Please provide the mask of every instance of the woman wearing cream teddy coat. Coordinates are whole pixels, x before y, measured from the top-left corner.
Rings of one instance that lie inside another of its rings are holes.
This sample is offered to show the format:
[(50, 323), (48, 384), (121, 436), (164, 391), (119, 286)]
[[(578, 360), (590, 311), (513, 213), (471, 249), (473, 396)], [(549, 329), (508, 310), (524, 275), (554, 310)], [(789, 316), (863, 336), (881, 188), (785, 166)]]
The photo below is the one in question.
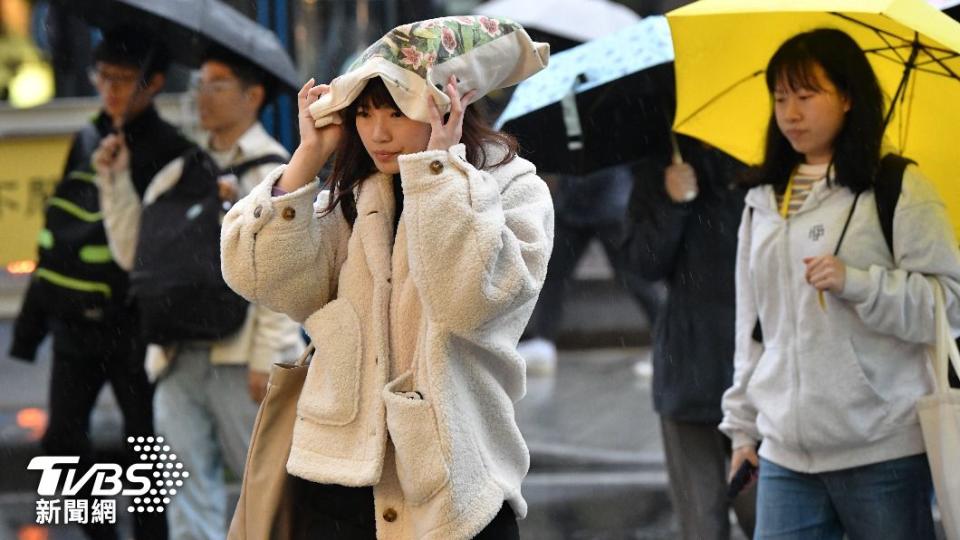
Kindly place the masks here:
[[(525, 367), (515, 348), (541, 289), (552, 244), (553, 214), (549, 193), (532, 164), (516, 156), (515, 141), (484, 126), (470, 105), (477, 93), (459, 94), (455, 78), (444, 78), (451, 109), (446, 119), (432, 96), (424, 94), (429, 124), (405, 116), (380, 77), (372, 77), (341, 115), (343, 120), (318, 129), (308, 107), (332, 88), (309, 81), (298, 94), (300, 142), (288, 165), (279, 168), (227, 214), (222, 233), (223, 272), (228, 283), (242, 295), (302, 322), (317, 348), (300, 399), (287, 471), (295, 477), (297, 537), (419, 539), (518, 538), (516, 519), (524, 517), (527, 509), (519, 488), (529, 466), (529, 455), (514, 417), (514, 404), (525, 392)], [(336, 160), (325, 192), (314, 178), (330, 159)]]

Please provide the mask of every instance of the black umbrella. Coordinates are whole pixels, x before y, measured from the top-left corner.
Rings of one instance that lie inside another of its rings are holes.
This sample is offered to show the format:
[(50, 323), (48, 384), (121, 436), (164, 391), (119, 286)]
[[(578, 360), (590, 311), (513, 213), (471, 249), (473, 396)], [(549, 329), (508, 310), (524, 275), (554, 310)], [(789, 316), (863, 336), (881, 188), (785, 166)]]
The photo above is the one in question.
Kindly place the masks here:
[(290, 57), (275, 34), (221, 1), (212, 0), (54, 0), (59, 4), (77, 14), (89, 23), (106, 30), (122, 24), (133, 24), (152, 30), (169, 49), (174, 60), (188, 66), (198, 66), (203, 53), (212, 43), (221, 46), (245, 58), (262, 69), (282, 85), (296, 91), (301, 85), (301, 81)]
[(581, 175), (615, 165), (629, 163), (648, 156), (667, 156), (671, 151), (669, 134), (674, 111), (673, 84), (673, 63), (666, 63), (620, 79), (575, 96), (581, 127), (581, 135), (570, 137), (564, 117), (564, 109), (561, 102), (507, 122), (501, 129), (515, 136), (520, 144), (522, 156), (536, 164), (538, 171)]
[(540, 171), (581, 175), (614, 165), (633, 162), (647, 156), (669, 155), (671, 151), (669, 134), (674, 108), (673, 53), (666, 22), (662, 17), (651, 17), (624, 30), (553, 56), (549, 67), (521, 84), (497, 123), (503, 130), (516, 136), (521, 145), (521, 154), (535, 163)]

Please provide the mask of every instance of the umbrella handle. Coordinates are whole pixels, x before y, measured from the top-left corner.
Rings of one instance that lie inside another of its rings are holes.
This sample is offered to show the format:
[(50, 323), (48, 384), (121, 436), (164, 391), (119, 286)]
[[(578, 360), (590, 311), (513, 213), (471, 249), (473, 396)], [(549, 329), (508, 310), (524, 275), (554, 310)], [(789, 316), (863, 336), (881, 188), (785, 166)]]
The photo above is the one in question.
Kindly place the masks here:
[(672, 149), (672, 164), (680, 164), (684, 163), (684, 161), (674, 132), (670, 131), (669, 135)]
[[(674, 131), (670, 131), (670, 139), (672, 150), (672, 163), (676, 165), (684, 163)], [(687, 191), (684, 195), (684, 202), (692, 202), (698, 195), (698, 190), (694, 188)]]

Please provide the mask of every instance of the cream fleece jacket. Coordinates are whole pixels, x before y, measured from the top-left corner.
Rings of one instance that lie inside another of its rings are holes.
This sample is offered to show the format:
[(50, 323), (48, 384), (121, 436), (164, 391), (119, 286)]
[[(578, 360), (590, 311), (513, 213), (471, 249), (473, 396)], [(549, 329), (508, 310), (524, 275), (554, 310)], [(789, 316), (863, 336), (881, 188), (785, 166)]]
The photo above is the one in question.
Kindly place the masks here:
[[(759, 455), (794, 471), (812, 473), (849, 468), (922, 453), (924, 446), (915, 409), (916, 400), (934, 389), (925, 350), (935, 340), (934, 299), (929, 277), (936, 276), (943, 285), (951, 326), (960, 328), (960, 253), (940, 197), (915, 166), (908, 167), (904, 173), (902, 193), (894, 217), (894, 258), (884, 240), (872, 190), (861, 194), (838, 256), (846, 266), (846, 282), (840, 295), (825, 293), (826, 309), (820, 307), (816, 290), (805, 281), (804, 258), (833, 253), (855, 197), (849, 189), (818, 181), (798, 212), (785, 221), (779, 214), (771, 185), (750, 190), (739, 233), (736, 281), (737, 293), (734, 382), (723, 397), (724, 418), (720, 426), (737, 447), (763, 440)], [(764, 343), (759, 345), (750, 338), (758, 316), (762, 326)]]
[(352, 486), (374, 486), (378, 539), (468, 540), (484, 529), (506, 500), (520, 519), (527, 513), (520, 486), (529, 466), (529, 454), (514, 418), (514, 404), (525, 393), (525, 367), (515, 348), (542, 286), (552, 245), (553, 210), (549, 192), (532, 164), (518, 157), (497, 169), (477, 170), (465, 160), (465, 148), (461, 143), (445, 151), (428, 151), (399, 157), (404, 206), (395, 239), (393, 228), (394, 202), (391, 177), (377, 173), (364, 181), (357, 197), (358, 216), (352, 229), (338, 210), (323, 217), (313, 209), (319, 188), (316, 181), (292, 193), (272, 198), (270, 190), (284, 169), (278, 168), (228, 213), (222, 231), (223, 268), (227, 281), (240, 295), (302, 321), (317, 347), (299, 402), (288, 472), (311, 481)]

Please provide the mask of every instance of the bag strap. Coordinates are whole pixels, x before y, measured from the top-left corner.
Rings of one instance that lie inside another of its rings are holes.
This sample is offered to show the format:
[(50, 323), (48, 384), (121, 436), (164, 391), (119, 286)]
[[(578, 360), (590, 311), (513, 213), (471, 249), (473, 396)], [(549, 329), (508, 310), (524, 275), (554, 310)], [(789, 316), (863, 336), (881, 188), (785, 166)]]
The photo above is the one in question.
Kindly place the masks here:
[(843, 241), (844, 239), (856, 208), (860, 193), (856, 193), (839, 238), (833, 254), (834, 256), (838, 255)]
[(948, 364), (952, 363), (955, 370), (960, 374), (960, 351), (951, 334), (951, 330), (946, 313), (944, 294), (942, 286), (936, 277), (930, 277), (930, 281), (934, 291), (935, 301), (936, 343), (933, 352), (932, 361), (934, 365), (935, 384), (939, 393), (946, 393), (950, 388)]
[(888, 153), (882, 158), (877, 176), (874, 185), (875, 200), (882, 232), (887, 245), (892, 255), (894, 254), (893, 243), (893, 225), (896, 207), (899, 200), (902, 189), (903, 174), (907, 166), (917, 162), (896, 154)]
[(227, 167), (224, 172), (229, 174), (233, 174), (239, 178), (243, 176), (250, 169), (261, 165), (274, 163), (278, 164), (287, 162), (286, 158), (278, 154), (268, 154), (245, 161), (238, 164)]
[(298, 366), (302, 366), (309, 365), (310, 361), (312, 357), (315, 352), (315, 346), (312, 341), (306, 347), (294, 365)]

